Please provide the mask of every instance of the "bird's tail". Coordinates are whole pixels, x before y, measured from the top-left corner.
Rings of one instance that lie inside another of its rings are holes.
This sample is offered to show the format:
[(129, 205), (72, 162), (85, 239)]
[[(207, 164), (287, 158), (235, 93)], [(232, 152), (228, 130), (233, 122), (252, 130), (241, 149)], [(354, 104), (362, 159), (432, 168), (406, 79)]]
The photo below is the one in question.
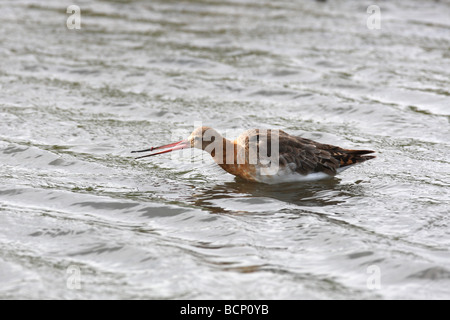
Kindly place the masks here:
[(334, 155), (335, 158), (340, 161), (340, 167), (344, 167), (352, 165), (366, 161), (372, 159), (377, 157), (372, 155), (368, 155), (366, 154), (374, 153), (376, 151), (368, 150), (357, 150), (341, 149), (340, 151), (335, 154)]

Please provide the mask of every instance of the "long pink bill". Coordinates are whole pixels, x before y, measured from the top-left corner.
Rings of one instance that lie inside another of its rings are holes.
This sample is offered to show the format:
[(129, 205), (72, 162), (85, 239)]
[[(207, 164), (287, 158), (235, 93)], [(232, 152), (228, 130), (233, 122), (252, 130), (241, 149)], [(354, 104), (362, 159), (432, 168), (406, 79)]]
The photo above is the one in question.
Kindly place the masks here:
[(157, 147), (152, 147), (148, 149), (143, 150), (133, 151), (130, 153), (135, 153), (150, 152), (155, 150), (164, 149), (170, 148), (170, 149), (155, 153), (138, 157), (134, 158), (136, 159), (140, 159), (153, 156), (171, 152), (174, 151), (183, 149), (188, 148), (190, 147), (190, 143), (186, 140), (182, 140), (177, 142)]

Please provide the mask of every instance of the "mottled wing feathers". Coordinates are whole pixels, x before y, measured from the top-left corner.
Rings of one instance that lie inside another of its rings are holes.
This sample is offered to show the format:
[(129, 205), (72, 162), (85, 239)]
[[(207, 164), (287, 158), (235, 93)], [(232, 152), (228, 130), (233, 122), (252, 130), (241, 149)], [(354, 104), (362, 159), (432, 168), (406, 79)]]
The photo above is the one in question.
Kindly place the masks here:
[(330, 175), (335, 175), (338, 168), (344, 167), (363, 162), (370, 159), (375, 158), (375, 156), (363, 156), (366, 154), (372, 153), (375, 151), (367, 150), (350, 150), (331, 145), (323, 144), (307, 139), (300, 137), (292, 136), (284, 132), (280, 132), (280, 164), (284, 162), (289, 163), (294, 163), (296, 167), (295, 171), (304, 175), (314, 172), (323, 172)]
[(322, 172), (333, 175), (337, 174), (336, 169), (339, 168), (339, 161), (332, 156), (332, 154), (325, 145), (320, 146), (314, 141), (298, 137), (291, 136), (284, 132), (280, 132), (279, 153), (280, 151), (280, 166), (290, 166), (292, 170), (304, 175), (315, 172)]
[[(364, 156), (367, 154), (375, 152), (370, 150), (350, 150), (331, 145), (323, 144), (302, 137), (292, 136), (281, 130), (278, 131), (279, 141), (279, 162), (280, 166), (288, 166), (294, 171), (304, 175), (316, 172), (322, 172), (332, 176), (337, 174), (337, 169), (343, 167), (349, 166), (358, 163), (374, 158), (376, 156)], [(244, 133), (250, 138), (245, 138), (246, 149), (248, 150), (249, 141), (259, 141), (263, 139), (259, 136), (261, 131), (264, 135), (267, 131), (267, 150), (269, 155), (272, 136), (272, 130), (265, 131), (254, 129)]]

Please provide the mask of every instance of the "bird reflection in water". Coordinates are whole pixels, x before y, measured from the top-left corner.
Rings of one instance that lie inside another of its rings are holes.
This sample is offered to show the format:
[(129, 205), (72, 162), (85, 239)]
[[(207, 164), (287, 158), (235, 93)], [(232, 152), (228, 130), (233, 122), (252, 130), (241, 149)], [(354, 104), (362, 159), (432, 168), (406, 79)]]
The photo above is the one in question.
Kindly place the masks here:
[[(274, 199), (285, 203), (307, 208), (308, 207), (324, 207), (344, 203), (349, 194), (345, 186), (340, 185), (340, 178), (334, 178), (329, 180), (317, 181), (299, 184), (297, 183), (288, 183), (280, 184), (276, 186), (250, 182), (237, 178), (232, 182), (228, 182), (209, 188), (198, 190), (187, 200), (196, 206), (204, 208), (213, 213), (229, 213), (235, 211), (218, 205), (217, 200), (230, 199), (248, 199), (247, 205), (251, 205), (251, 200), (259, 201), (259, 199), (264, 198)], [(243, 208), (242, 213), (246, 213), (245, 208)]]

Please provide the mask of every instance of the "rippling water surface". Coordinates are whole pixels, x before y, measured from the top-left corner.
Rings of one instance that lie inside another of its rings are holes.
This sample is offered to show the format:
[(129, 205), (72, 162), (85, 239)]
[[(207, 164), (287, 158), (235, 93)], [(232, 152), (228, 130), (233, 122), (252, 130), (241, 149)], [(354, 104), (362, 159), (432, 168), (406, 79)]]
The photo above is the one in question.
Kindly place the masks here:
[[(450, 298), (450, 188), (450, 21), (449, 1), (381, 1), (381, 30), (369, 30), (366, 25), (368, 1), (347, 0), (312, 1), (200, 0), (170, 1), (76, 1), (81, 8), (81, 30), (66, 29), (67, 8), (73, 2), (61, 1), (0, 1), (0, 298), (87, 298), (212, 299), (395, 298)], [(231, 136), (250, 128), (279, 128), (288, 132), (343, 147), (376, 149), (378, 158), (354, 168), (329, 181), (279, 186), (246, 183), (224, 173), (198, 151), (137, 161), (130, 156), (130, 150), (171, 142), (189, 133), (199, 121)]]

